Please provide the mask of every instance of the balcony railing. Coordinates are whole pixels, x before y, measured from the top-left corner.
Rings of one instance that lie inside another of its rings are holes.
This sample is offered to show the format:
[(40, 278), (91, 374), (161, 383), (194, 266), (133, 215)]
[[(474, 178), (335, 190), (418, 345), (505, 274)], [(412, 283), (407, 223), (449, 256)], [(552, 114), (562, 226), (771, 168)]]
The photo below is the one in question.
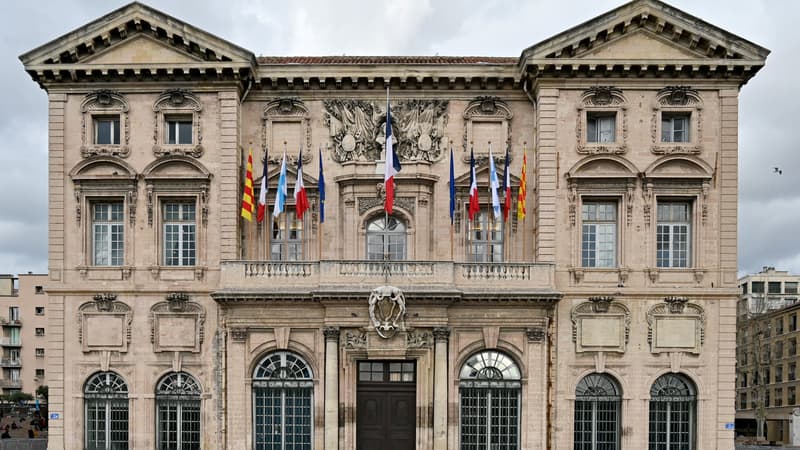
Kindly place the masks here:
[(21, 345), (21, 340), (19, 339), (4, 338), (0, 339), (0, 345), (8, 347), (20, 347)]
[(0, 366), (5, 367), (20, 367), (21, 365), (21, 359), (3, 358), (1, 359), (0, 360)]
[(4, 326), (5, 327), (21, 327), (23, 322), (19, 319), (10, 320), (5, 318), (0, 318), (0, 325)]
[(19, 389), (23, 386), (22, 385), (21, 381), (17, 380), (7, 380), (3, 379), (5, 380), (0, 380), (0, 388), (11, 389)]
[(446, 261), (395, 261), (337, 260), (313, 262), (244, 261), (224, 261), (221, 265), (220, 289), (245, 290), (269, 289), (274, 292), (275, 288), (312, 290), (350, 286), (375, 286), (383, 284), (465, 290), (476, 289), (491, 289), (495, 291), (530, 289), (555, 290), (554, 265), (549, 263), (512, 262), (508, 263), (466, 263)]

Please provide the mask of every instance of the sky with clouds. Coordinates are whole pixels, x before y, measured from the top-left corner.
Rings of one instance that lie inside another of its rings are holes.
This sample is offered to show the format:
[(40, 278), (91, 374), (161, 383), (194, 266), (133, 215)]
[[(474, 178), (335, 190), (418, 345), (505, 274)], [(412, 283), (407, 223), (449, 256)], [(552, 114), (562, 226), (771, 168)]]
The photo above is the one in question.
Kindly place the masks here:
[[(261, 55), (438, 55), (519, 56), (522, 49), (625, 3), (617, 0), (403, 0), (399, 1), (331, 0), (296, 0), (292, 2), (269, 0), (147, 0), (146, 4)], [(800, 143), (789, 136), (795, 130), (800, 89), (796, 85), (800, 37), (796, 20), (800, 15), (800, 2), (769, 0), (672, 0), (669, 4), (771, 50), (766, 67), (743, 88), (740, 98), (740, 151), (739, 274), (756, 272), (766, 265), (800, 274), (800, 239), (794, 233), (800, 224)], [(24, 72), (18, 56), (128, 3), (120, 0), (47, 0), (31, 2), (10, 2), (3, 4), (5, 25), (0, 30), (0, 85), (6, 88), (0, 120), (0, 273), (45, 273), (47, 269), (47, 96)], [(773, 167), (781, 167), (782, 174), (773, 173)]]

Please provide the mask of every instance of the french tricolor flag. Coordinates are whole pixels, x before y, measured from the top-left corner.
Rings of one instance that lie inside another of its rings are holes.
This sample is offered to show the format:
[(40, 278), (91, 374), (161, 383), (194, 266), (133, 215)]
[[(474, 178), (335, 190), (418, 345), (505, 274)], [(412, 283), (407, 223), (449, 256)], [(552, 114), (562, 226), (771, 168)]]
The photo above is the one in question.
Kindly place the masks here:
[(304, 212), (309, 208), (309, 204), (303, 178), (302, 159), (302, 146), (298, 158), (297, 174), (296, 181), (294, 188), (295, 207), (297, 219), (302, 220)]
[(471, 148), (470, 161), (470, 182), (469, 201), (468, 216), (470, 221), (474, 220), (475, 214), (479, 213), (480, 207), (478, 196), (478, 191), (477, 180), (475, 172), (475, 163), (473, 150)]
[(265, 153), (262, 175), (260, 192), (259, 197), (258, 203), (257, 218), (257, 222), (262, 223), (266, 215), (266, 199), (268, 187), (267, 178), (267, 170), (268, 166), (267, 164), (268, 154)]
[(385, 161), (385, 189), (386, 195), (384, 208), (387, 213), (391, 214), (393, 210), (394, 196), (394, 176), (400, 172), (401, 168), (398, 156), (393, 150), (391, 117), (390, 110), (390, 106), (388, 96), (388, 87), (387, 90), (387, 102), (386, 125), (385, 131), (386, 139), (385, 150), (386, 148)]

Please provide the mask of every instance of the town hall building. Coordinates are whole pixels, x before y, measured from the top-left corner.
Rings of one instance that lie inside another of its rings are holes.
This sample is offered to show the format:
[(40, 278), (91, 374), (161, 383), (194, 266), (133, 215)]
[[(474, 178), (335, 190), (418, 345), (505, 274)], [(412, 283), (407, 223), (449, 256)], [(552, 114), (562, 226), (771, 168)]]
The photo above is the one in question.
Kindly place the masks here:
[[(733, 449), (737, 283), (738, 98), (740, 89), (764, 66), (768, 50), (657, 0), (635, 0), (520, 51), (519, 57), (397, 56), (263, 57), (140, 3), (132, 3), (20, 56), (26, 72), (47, 93), (49, 188), (46, 375), (49, 388), (49, 449), (430, 449), (441, 450), (582, 449)], [(266, 167), (266, 220), (244, 219), (240, 213), (250, 167), (255, 204)], [(392, 149), (400, 159), (391, 214), (384, 211), (387, 116), (390, 120)], [(510, 210), (495, 213), (490, 192), (492, 172), (498, 177), (501, 203), (510, 187)], [(300, 172), (311, 208), (300, 210), (291, 193)], [(288, 185), (286, 203), (273, 215), (278, 184)], [(478, 204), (469, 209), (472, 183), (478, 187)]]

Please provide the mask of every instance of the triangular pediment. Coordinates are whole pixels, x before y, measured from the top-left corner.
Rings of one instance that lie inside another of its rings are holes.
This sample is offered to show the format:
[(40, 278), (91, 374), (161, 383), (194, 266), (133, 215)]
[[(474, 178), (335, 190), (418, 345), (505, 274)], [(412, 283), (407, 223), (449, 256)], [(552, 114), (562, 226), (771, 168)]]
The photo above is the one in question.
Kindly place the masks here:
[(647, 59), (666, 60), (682, 60), (704, 58), (703, 54), (688, 47), (667, 39), (660, 35), (644, 29), (640, 29), (628, 34), (621, 35), (617, 38), (585, 50), (575, 55), (576, 58), (620, 60), (643, 60)]
[(178, 65), (202, 61), (200, 57), (165, 44), (147, 35), (139, 34), (119, 43), (118, 45), (108, 48), (85, 59), (84, 64), (110, 65), (139, 64), (155, 64)]

